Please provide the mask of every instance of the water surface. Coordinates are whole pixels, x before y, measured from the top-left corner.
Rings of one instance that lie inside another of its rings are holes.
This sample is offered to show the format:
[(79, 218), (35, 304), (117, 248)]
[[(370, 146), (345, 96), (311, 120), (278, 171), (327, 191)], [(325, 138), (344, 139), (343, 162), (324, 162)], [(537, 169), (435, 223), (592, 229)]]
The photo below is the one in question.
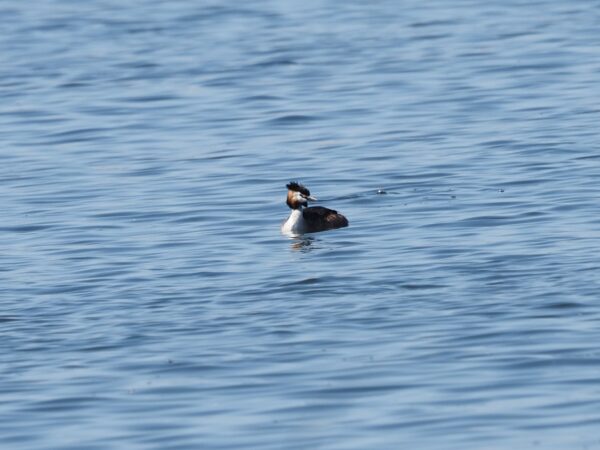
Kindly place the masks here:
[[(307, 449), (417, 448), (422, 449), (600, 449), (600, 334), (598, 220), (600, 13), (584, 2), (441, 2), (257, 2), (39, 1), (32, 4), (9, 0), (0, 6), (3, 23), (0, 38), (0, 187), (3, 218), (0, 228), (0, 330), (0, 444), (10, 449)], [(293, 178), (305, 183), (322, 203), (347, 215), (351, 227), (292, 240), (280, 235), (279, 226), (287, 214), (284, 185)]]

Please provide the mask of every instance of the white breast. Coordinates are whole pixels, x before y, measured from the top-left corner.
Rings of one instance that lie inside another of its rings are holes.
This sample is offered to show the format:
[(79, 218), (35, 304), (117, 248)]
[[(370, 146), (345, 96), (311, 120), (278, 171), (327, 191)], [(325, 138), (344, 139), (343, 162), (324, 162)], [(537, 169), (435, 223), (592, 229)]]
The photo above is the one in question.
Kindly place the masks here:
[(285, 234), (301, 234), (305, 232), (306, 227), (302, 212), (302, 209), (293, 209), (288, 219), (283, 224), (281, 228), (281, 232)]

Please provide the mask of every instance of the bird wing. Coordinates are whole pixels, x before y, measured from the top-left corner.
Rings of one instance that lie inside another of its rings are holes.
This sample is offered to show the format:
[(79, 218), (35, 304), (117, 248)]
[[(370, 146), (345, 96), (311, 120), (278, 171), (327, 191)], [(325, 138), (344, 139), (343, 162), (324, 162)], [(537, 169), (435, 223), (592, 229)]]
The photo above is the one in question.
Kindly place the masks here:
[(319, 206), (312, 207), (303, 208), (303, 216), (310, 230), (318, 231), (343, 227), (348, 226), (348, 221), (346, 217), (334, 210)]

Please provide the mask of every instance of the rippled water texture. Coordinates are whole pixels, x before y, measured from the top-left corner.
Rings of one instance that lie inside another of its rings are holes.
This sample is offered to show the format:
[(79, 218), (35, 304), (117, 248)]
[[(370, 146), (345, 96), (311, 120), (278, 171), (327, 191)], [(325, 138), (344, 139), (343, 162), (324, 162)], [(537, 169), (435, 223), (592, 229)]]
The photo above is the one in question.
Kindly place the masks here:
[[(0, 446), (7, 449), (398, 449), (600, 449), (599, 163), (600, 159), (600, 11), (589, 2), (545, 1), (259, 1), (253, 2), (6, 0), (0, 4), (0, 200), (3, 212), (0, 227)], [(347, 215), (351, 227), (290, 240), (278, 232), (287, 214), (284, 185), (293, 178), (305, 183), (323, 204)]]

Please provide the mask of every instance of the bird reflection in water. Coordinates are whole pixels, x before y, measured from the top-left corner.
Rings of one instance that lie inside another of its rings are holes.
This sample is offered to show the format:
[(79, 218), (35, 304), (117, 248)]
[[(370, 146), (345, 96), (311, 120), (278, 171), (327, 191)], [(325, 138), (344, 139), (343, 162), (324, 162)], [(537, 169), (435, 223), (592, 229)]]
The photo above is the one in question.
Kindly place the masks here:
[(312, 236), (298, 235), (300, 236), (295, 236), (291, 238), (292, 242), (291, 246), (292, 250), (298, 251), (307, 252), (316, 247), (310, 247), (318, 241)]

